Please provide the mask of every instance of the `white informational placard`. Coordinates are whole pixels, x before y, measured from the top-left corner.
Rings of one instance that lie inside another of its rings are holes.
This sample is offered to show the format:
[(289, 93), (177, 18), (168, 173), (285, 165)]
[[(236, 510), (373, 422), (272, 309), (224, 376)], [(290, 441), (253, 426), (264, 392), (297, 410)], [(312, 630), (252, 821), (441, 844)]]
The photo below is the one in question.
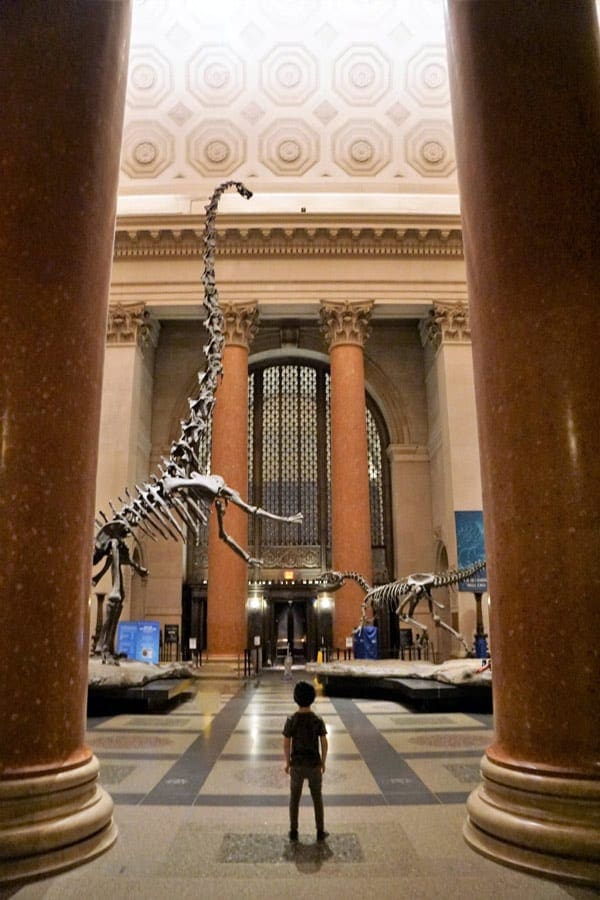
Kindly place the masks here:
[(259, 647), (261, 644), (261, 640), (260, 636), (254, 636), (254, 645), (255, 647)]
[(189, 649), (194, 650), (198, 649), (197, 648), (197, 638), (193, 637), (189, 637)]

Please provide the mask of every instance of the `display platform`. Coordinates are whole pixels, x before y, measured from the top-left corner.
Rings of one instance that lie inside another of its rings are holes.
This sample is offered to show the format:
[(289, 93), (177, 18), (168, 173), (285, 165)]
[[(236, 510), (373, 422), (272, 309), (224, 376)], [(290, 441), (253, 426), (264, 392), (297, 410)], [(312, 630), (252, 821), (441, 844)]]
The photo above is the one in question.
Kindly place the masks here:
[(420, 661), (386, 660), (352, 660), (327, 663), (308, 663), (306, 669), (317, 677), (327, 695), (379, 699), (394, 700), (420, 711), (445, 711), (492, 712), (492, 683), (491, 670), (482, 660), (460, 659), (437, 664)]
[(144, 712), (157, 711), (170, 707), (181, 700), (192, 691), (196, 675), (189, 664), (175, 663), (164, 665), (157, 665), (129, 660), (121, 660), (118, 666), (103, 664), (100, 659), (91, 658), (89, 663), (88, 684), (88, 716), (112, 715), (124, 712)]

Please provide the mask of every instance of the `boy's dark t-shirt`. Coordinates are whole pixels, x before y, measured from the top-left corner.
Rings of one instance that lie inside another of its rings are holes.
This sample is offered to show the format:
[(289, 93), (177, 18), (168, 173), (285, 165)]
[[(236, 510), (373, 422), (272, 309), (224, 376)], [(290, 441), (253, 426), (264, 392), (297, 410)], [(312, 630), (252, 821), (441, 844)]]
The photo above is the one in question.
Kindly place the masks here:
[(291, 751), (291, 765), (321, 765), (321, 759), (319, 749), (319, 737), (328, 734), (324, 720), (311, 711), (304, 713), (298, 712), (287, 718), (282, 735), (292, 740)]

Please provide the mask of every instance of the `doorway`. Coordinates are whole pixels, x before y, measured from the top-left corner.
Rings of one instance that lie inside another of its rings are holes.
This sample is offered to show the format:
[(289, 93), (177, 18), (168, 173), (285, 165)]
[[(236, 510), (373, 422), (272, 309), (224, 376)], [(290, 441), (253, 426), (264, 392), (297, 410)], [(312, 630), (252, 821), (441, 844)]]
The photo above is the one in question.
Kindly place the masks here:
[(305, 663), (309, 657), (309, 644), (307, 603), (306, 599), (291, 599), (273, 598), (271, 603), (273, 644), (275, 651), (275, 663), (282, 663), (289, 650), (293, 658), (294, 663)]

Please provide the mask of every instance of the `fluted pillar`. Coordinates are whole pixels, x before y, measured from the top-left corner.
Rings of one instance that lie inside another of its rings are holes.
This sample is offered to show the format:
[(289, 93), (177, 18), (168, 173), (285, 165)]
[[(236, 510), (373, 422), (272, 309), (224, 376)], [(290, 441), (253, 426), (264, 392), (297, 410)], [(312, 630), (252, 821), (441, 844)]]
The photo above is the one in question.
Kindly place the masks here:
[(548, 875), (578, 881), (600, 881), (600, 783), (598, 731), (599, 668), (598, 581), (598, 460), (600, 456), (598, 420), (598, 152), (600, 81), (597, 24), (593, 0), (516, 3), (511, 0), (448, 0), (448, 44), (453, 85), (453, 107), (471, 313), (491, 607), (491, 630), (496, 737), (483, 759), (483, 783), (469, 798), (466, 836), (471, 846), (495, 860)]
[(0, 244), (0, 320), (3, 338), (0, 389), (0, 869), (1, 881), (45, 873), (79, 863), (105, 850), (115, 840), (111, 798), (97, 785), (98, 762), (85, 743), (88, 651), (88, 607), (93, 539), (94, 498), (103, 360), (126, 74), (130, 9), (128, 3), (90, 3), (85, 0), (49, 5), (43, 0), (2, 4), (0, 52), (2, 127), (0, 131)]
[[(248, 359), (249, 347), (257, 329), (258, 311), (255, 304), (229, 304), (222, 307), (225, 323), (225, 343), (223, 353), (223, 377), (217, 389), (212, 428), (211, 472), (224, 478), (228, 485), (237, 490), (243, 499), (247, 501), (248, 473)], [(210, 519), (208, 561), (208, 588), (207, 629), (208, 651), (211, 655), (238, 655), (246, 645), (246, 609), (248, 570), (247, 563), (219, 538), (216, 512), (212, 511)], [(225, 516), (225, 530), (241, 546), (247, 550), (248, 536), (248, 515), (230, 503)]]
[[(373, 303), (346, 303), (323, 303), (321, 307), (322, 329), (329, 348), (331, 373), (331, 458), (332, 558), (333, 568), (339, 571), (350, 570), (359, 571), (370, 583), (372, 576), (372, 563), (364, 369), (363, 347), (368, 334), (368, 325)], [(335, 596), (334, 643), (336, 647), (344, 647), (346, 638), (359, 623), (363, 592), (355, 582), (348, 581)]]

